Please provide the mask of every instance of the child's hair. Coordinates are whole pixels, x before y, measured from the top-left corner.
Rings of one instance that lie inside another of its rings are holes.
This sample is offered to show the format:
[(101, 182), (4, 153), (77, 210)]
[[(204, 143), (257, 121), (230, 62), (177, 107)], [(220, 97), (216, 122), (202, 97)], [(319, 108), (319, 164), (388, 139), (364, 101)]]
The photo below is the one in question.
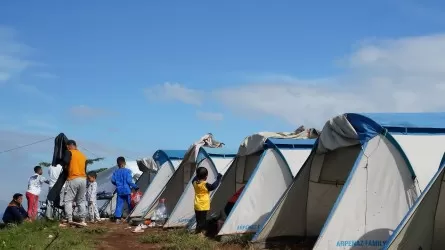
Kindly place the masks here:
[(204, 167), (199, 167), (199, 169), (198, 167), (196, 171), (196, 175), (198, 179), (199, 180), (203, 180), (207, 178), (208, 174), (208, 170)]
[(95, 179), (97, 178), (97, 173), (94, 171), (90, 171), (92, 172), (88, 172), (87, 176), (92, 177)]
[(34, 168), (34, 172), (36, 173), (40, 172), (38, 171), (42, 169), (41, 167), (42, 166), (35, 166)]
[(117, 158), (117, 162), (118, 164), (121, 163), (125, 163), (125, 158), (121, 156)]

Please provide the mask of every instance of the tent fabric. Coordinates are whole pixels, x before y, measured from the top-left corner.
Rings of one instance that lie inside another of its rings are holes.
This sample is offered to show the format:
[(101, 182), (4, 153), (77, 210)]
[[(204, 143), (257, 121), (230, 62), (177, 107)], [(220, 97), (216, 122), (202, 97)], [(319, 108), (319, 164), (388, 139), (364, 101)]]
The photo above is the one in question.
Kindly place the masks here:
[[(223, 148), (212, 148), (200, 147), (196, 161), (196, 168), (201, 167), (207, 168), (209, 174), (207, 179), (210, 183), (216, 180), (218, 173), (224, 175), (226, 171), (236, 154), (235, 151), (231, 151)], [(189, 224), (194, 222), (194, 211), (193, 207), (194, 197), (194, 189), (192, 184), (192, 180), (197, 173), (193, 170), (191, 177), (184, 179), (185, 188), (174, 207), (168, 220), (164, 226), (164, 228), (186, 227)], [(181, 186), (181, 184), (171, 183), (171, 185), (176, 185)], [(211, 198), (214, 192), (211, 192)]]
[(294, 132), (262, 132), (246, 137), (243, 141), (239, 147), (237, 155), (240, 156), (251, 155), (264, 149), (263, 147), (267, 139), (271, 138), (282, 139), (314, 139), (318, 137), (319, 132), (315, 129), (311, 128), (312, 129), (306, 129), (305, 130), (303, 126), (303, 131), (297, 130)]
[(131, 218), (140, 218), (144, 216), (148, 211), (152, 203), (156, 201), (159, 195), (162, 191), (166, 184), (180, 164), (186, 152), (185, 150), (157, 150), (153, 155), (153, 159), (158, 166), (158, 170), (155, 176), (146, 190), (143, 195), (140, 201), (132, 211), (128, 217)]
[[(256, 159), (254, 169), (244, 189), (221, 228), (218, 235), (226, 235), (248, 233), (256, 232), (265, 219), (275, 203), (276, 203), (292, 182), (293, 178), (298, 172), (300, 168), (306, 160), (310, 153), (315, 140), (299, 139), (273, 139), (269, 138), (265, 143), (267, 147), (263, 152), (259, 158), (252, 156)], [(225, 207), (217, 207), (222, 210)], [(220, 204), (225, 206), (224, 201)], [(238, 168), (243, 167), (238, 164)], [(225, 202), (229, 201), (226, 198)]]
[[(259, 226), (260, 217), (264, 216), (262, 212), (266, 213), (270, 210), (274, 200), (278, 200), (282, 193), (290, 183), (293, 175), (297, 173), (299, 169), (306, 159), (315, 141), (314, 139), (319, 133), (314, 129), (306, 129), (303, 127), (295, 132), (265, 132), (259, 133), (246, 137), (240, 145), (236, 157), (228, 168), (222, 179), (220, 187), (215, 191), (211, 201), (211, 209), (208, 215), (208, 219), (220, 216), (224, 217), (228, 216), (222, 212), (227, 202), (234, 193), (253, 179), (253, 175), (257, 170), (257, 178), (253, 182), (261, 181), (261, 184), (252, 184), (245, 199), (241, 202), (243, 194), (239, 198), (237, 202), (242, 204), (246, 201), (253, 201), (246, 206), (242, 205), (234, 207), (232, 211), (237, 210), (255, 211), (251, 213), (243, 213), (246, 215), (240, 215), (237, 211), (230, 219), (226, 219), (227, 225), (223, 225), (221, 233), (225, 234), (246, 233), (250, 232)], [(268, 197), (261, 200), (258, 195), (261, 193)], [(191, 223), (188, 228), (192, 229), (195, 227), (195, 223)], [(270, 187), (270, 191), (263, 189), (263, 185)], [(238, 220), (241, 216), (244, 220), (243, 224)], [(293, 152), (287, 155), (285, 151)], [(273, 172), (271, 177), (269, 172)], [(260, 160), (263, 164), (259, 164)], [(278, 180), (278, 184), (274, 183)], [(262, 204), (266, 201), (266, 205)], [(243, 193), (246, 192), (244, 188)]]
[[(186, 189), (188, 184), (195, 173), (196, 168), (201, 165), (205, 167), (209, 170), (209, 180), (211, 179), (213, 174), (217, 174), (214, 163), (212, 161), (212, 156), (222, 156), (226, 158), (232, 158), (236, 155), (235, 153), (223, 148), (211, 147), (205, 147), (202, 145), (207, 145), (202, 139), (191, 145), (186, 153), (185, 152), (184, 158), (180, 165), (176, 170), (156, 199), (150, 204), (144, 218), (151, 218), (153, 212), (156, 207), (159, 198), (165, 199), (165, 204), (168, 210), (171, 211), (175, 208), (182, 194)], [(224, 144), (217, 144), (221, 147)]]
[[(441, 167), (434, 177), (431, 180), (428, 186), (416, 202), (416, 203), (410, 210), (388, 240), (383, 249), (388, 250), (398, 249), (415, 250), (422, 249), (441, 250), (445, 244), (445, 238), (441, 236), (445, 235), (445, 217), (442, 212), (445, 208), (445, 187), (443, 184), (445, 180), (445, 166), (442, 160)], [(443, 158), (445, 160), (445, 154)]]
[[(314, 249), (326, 249), (337, 248), (350, 249), (357, 241), (364, 240), (370, 241), (382, 247), (384, 242), (414, 202), (420, 192), (426, 185), (425, 180), (431, 178), (436, 170), (445, 149), (445, 129), (438, 127), (434, 119), (442, 119), (443, 113), (430, 114), (421, 121), (416, 120), (419, 116), (413, 114), (404, 116), (395, 114), (394, 122), (391, 124), (391, 114), (362, 115), (349, 113), (332, 118), (325, 125), (313, 151), (285, 193), (275, 205), (267, 219), (253, 239), (256, 243), (269, 245), (278, 241), (294, 243), (299, 240), (317, 240)], [(382, 126), (378, 121), (382, 121), (391, 126)], [(402, 121), (401, 117), (415, 119)], [(417, 152), (425, 152), (422, 156)], [(416, 177), (422, 175), (422, 179)]]
[(137, 164), (140, 171), (143, 172), (149, 171), (156, 172), (157, 172), (158, 168), (158, 166), (154, 160), (154, 159), (150, 157), (151, 158), (143, 158), (139, 160), (136, 161)]

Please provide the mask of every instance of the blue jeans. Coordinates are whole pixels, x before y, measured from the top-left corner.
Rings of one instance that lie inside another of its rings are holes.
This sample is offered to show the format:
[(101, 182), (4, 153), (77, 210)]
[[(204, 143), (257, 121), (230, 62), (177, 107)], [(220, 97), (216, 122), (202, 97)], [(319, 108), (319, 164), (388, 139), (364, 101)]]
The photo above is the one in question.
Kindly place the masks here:
[(128, 209), (131, 210), (131, 195), (129, 194), (127, 195), (117, 195), (116, 207), (115, 212), (115, 217), (116, 219), (120, 219), (122, 216), (124, 207), (124, 203), (127, 203)]

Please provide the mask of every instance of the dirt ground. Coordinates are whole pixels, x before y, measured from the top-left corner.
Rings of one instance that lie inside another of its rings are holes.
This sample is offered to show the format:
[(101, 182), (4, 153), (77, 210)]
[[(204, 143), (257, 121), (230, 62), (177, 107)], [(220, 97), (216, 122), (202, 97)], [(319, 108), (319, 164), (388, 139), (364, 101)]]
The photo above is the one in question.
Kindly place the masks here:
[[(150, 234), (161, 234), (162, 229), (155, 229), (151, 228), (145, 229), (143, 233), (133, 233), (134, 226), (130, 228), (128, 224), (117, 224), (109, 222), (104, 222), (99, 224), (91, 225), (91, 227), (106, 228), (107, 230), (106, 232), (98, 237), (97, 249), (102, 250), (133, 249), (131, 250), (144, 249), (161, 249), (163, 245), (159, 244), (141, 243), (140, 239), (145, 235)], [(235, 245), (229, 245), (231, 246), (218, 247), (218, 249), (237, 250), (242, 250), (243, 247)]]
[(132, 230), (135, 227), (129, 228), (128, 224), (119, 224), (121, 225), (109, 222), (98, 224), (93, 226), (98, 227), (105, 227), (107, 230), (107, 232), (99, 237), (99, 241), (97, 249), (101, 250), (122, 249), (134, 249), (132, 250), (141, 249), (159, 249), (162, 247), (159, 245), (142, 244), (138, 239), (143, 235), (149, 233), (156, 233), (157, 229), (147, 229), (142, 233), (133, 233)]

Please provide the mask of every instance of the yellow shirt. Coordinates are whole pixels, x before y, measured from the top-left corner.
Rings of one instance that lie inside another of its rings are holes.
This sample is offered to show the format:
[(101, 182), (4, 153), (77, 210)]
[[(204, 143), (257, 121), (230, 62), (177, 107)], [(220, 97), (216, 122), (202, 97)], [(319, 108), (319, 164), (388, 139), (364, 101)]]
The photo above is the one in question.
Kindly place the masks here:
[(84, 154), (77, 150), (69, 150), (71, 153), (71, 159), (69, 164), (68, 173), (68, 180), (72, 180), (76, 178), (82, 177), (86, 177), (86, 168), (85, 164), (87, 159)]
[(205, 181), (195, 181), (194, 180), (193, 185), (195, 192), (194, 205), (194, 209), (197, 211), (209, 211), (210, 209), (210, 193), (208, 189), (207, 188), (207, 182)]

